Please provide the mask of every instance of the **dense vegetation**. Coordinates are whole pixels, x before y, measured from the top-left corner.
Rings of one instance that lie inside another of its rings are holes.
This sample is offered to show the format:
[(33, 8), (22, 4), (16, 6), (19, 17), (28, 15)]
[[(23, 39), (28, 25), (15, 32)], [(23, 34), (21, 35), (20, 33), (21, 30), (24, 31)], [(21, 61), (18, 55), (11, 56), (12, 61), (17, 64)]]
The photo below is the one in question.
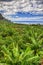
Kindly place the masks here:
[(5, 20), (0, 20), (0, 65), (38, 65), (42, 64), (43, 58), (43, 25), (21, 25), (12, 23)]

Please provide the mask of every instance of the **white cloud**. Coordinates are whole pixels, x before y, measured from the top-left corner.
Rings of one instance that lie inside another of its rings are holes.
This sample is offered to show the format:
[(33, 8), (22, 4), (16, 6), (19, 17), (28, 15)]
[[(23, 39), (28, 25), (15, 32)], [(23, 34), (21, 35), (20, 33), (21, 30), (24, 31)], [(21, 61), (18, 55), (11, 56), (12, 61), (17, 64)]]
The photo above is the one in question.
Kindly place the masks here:
[(2, 2), (3, 1), (0, 2), (1, 8), (4, 8), (2, 9), (7, 11), (6, 13), (9, 14), (10, 13), (7, 13), (8, 11), (9, 12), (13, 13), (14, 11), (14, 13), (19, 11), (26, 12), (36, 11), (41, 12), (43, 9), (43, 4), (37, 4), (41, 2), (40, 0), (39, 1), (37, 0), (14, 0), (10, 2), (4, 2), (6, 1)]
[(14, 21), (43, 21), (43, 17), (40, 16), (39, 18), (39, 16), (35, 17), (23, 17), (25, 18), (16, 16), (16, 18), (12, 17), (13, 16), (4, 15), (2, 16), (9, 20)]
[(29, 17), (22, 18), (24, 17), (18, 17), (14, 18), (10, 16), (8, 17), (9, 16), (5, 16), (5, 18), (14, 22), (14, 23), (23, 24), (42, 24), (43, 26), (43, 17), (30, 17), (28, 18)]
[(19, 20), (25, 21), (23, 20), (28, 21), (32, 21), (36, 20), (39, 21), (43, 21), (43, 17), (39, 17), (41, 18), (37, 17), (31, 18), (32, 17), (28, 18), (20, 18), (17, 16), (16, 18), (12, 18), (12, 16), (8, 16), (6, 15), (16, 14), (16, 12), (29, 12), (37, 14), (43, 14), (43, 3), (42, 5), (43, 0), (13, 0), (9, 2), (1, 1), (0, 2), (0, 10), (4, 10), (5, 12), (1, 14), (5, 17), (5, 18), (10, 20), (13, 21), (21, 21)]

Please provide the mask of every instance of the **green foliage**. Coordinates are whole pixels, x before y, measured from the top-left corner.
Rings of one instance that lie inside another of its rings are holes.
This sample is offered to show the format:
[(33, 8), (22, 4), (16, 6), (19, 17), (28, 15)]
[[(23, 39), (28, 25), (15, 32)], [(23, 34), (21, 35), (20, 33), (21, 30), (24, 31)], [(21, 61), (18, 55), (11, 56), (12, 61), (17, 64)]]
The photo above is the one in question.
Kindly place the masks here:
[(43, 57), (43, 25), (21, 25), (12, 23), (5, 20), (1, 20), (0, 23), (0, 65), (40, 65), (41, 64), (41, 60)]

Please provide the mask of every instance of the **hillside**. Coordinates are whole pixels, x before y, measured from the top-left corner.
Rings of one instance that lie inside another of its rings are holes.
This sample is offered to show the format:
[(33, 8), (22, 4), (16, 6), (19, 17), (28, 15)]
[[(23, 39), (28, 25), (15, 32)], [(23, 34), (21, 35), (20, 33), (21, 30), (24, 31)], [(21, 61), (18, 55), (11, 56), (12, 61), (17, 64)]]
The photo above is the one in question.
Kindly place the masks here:
[(0, 13), (0, 20), (3, 20), (4, 19)]
[(2, 18), (4, 17), (0, 16), (0, 65), (41, 65), (43, 61), (43, 25), (31, 25), (17, 24), (11, 23), (11, 22), (4, 19)]

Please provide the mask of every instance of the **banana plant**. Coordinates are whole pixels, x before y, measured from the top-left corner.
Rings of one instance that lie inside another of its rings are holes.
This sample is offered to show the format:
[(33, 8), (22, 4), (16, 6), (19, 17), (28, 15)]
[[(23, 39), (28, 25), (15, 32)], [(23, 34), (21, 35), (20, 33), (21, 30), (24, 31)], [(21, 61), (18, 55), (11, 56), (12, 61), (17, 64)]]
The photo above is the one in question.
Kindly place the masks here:
[[(8, 64), (12, 65), (10, 64), (14, 65), (18, 64), (16, 65), (27, 65), (25, 64), (30, 65), (34, 63), (32, 62), (37, 63), (38, 63), (40, 58), (38, 55), (35, 55), (34, 57), (34, 50), (30, 50), (32, 49), (29, 47), (26, 48), (25, 51), (23, 50), (21, 48), (19, 51), (18, 45), (15, 46), (13, 42), (13, 47), (10, 51), (4, 44), (2, 47), (2, 51), (4, 55), (4, 60), (6, 61), (3, 61), (3, 63), (6, 62), (4, 63)], [(21, 53), (20, 52), (21, 49), (22, 50)], [(35, 62), (36, 61), (38, 62)]]

